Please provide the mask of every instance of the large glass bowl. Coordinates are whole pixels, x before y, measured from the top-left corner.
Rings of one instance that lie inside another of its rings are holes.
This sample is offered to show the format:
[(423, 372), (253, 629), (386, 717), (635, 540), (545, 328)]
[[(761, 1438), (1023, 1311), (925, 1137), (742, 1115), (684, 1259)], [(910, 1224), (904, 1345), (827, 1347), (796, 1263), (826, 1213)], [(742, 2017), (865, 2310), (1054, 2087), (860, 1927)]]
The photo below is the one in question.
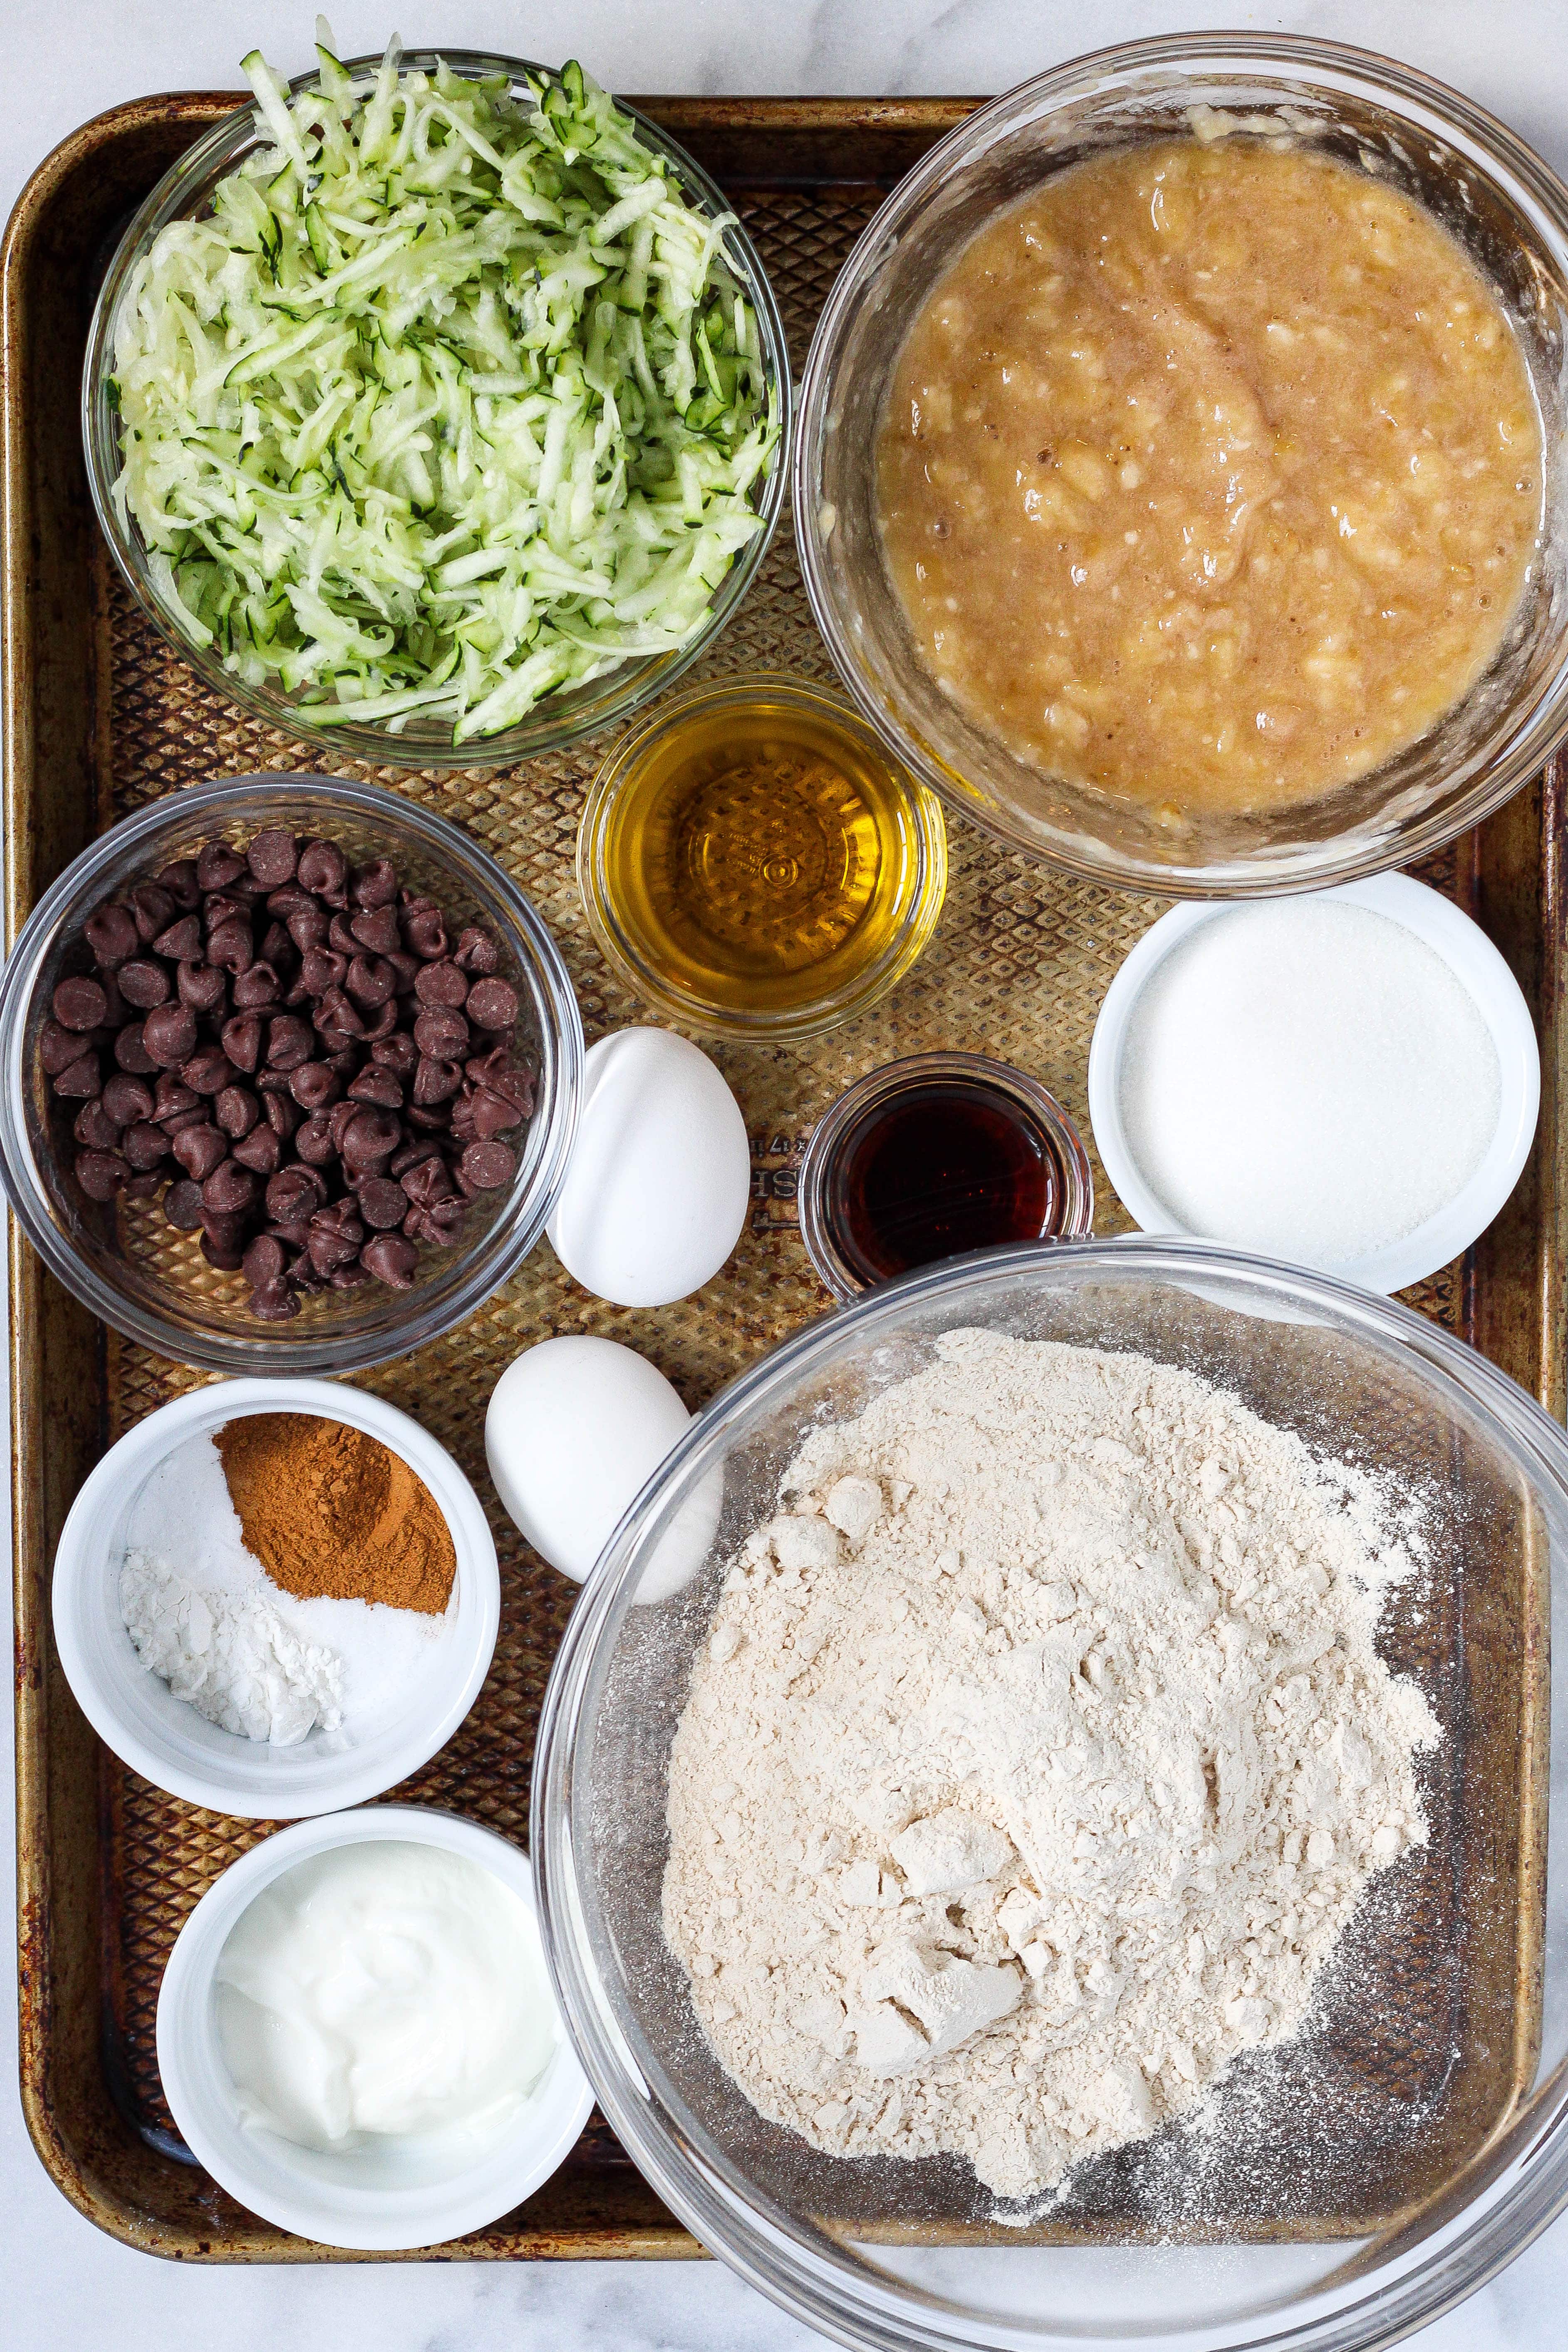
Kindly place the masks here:
[[(225, 667), (219, 655), (193, 642), (158, 593), (140, 532), (121, 520), (110, 492), (121, 468), (119, 420), (109, 396), (116, 319), (129, 278), (167, 222), (197, 217), (209, 206), (215, 184), (257, 147), (273, 143), (248, 102), (209, 130), (157, 184), (130, 223), (110, 265), (90, 322), (82, 382), (83, 439), (89, 483), (99, 524), (132, 594), (166, 640), (214, 691), (295, 739), (312, 737), (367, 761), (420, 768), (482, 769), (507, 766), (556, 751), (629, 718), (686, 672), (726, 625), (759, 570), (785, 500), (793, 398), (783, 319), (755, 247), (715, 182), (651, 120), (631, 109), (640, 142), (665, 159), (699, 212), (726, 217), (721, 253), (755, 311), (768, 383), (777, 394), (780, 441), (755, 496), (762, 528), (736, 556), (712, 595), (709, 616), (689, 640), (672, 652), (628, 660), (605, 676), (542, 699), (521, 722), (500, 732), (453, 745), (451, 724), (413, 713), (403, 724), (340, 722), (316, 727), (309, 708), (277, 684), (253, 688)], [(520, 93), (527, 77), (558, 78), (529, 61), (454, 48), (405, 51), (403, 68), (433, 71), (441, 61), (465, 79), (500, 75)], [(345, 61), (357, 85), (369, 84), (382, 64), (379, 56)], [(289, 84), (296, 91), (315, 79), (312, 72)]]
[[(796, 541), (814, 613), (847, 688), (900, 759), (998, 841), (1098, 880), (1168, 896), (1249, 895), (1316, 887), (1416, 859), (1482, 819), (1536, 772), (1568, 730), (1568, 190), (1516, 136), (1474, 104), (1415, 70), (1335, 43), (1266, 34), (1198, 33), (1137, 41), (1059, 67), (982, 110), (924, 156), (873, 219), (837, 281), (820, 319), (801, 386), (795, 492)], [(1314, 801), (1273, 813), (1163, 823), (1153, 811), (1079, 788), (1014, 754), (969, 719), (922, 665), (879, 549), (872, 449), (896, 358), (933, 284), (984, 224), (1034, 186), (1089, 155), (1186, 132), (1198, 107), (1238, 117), (1377, 173), (1420, 202), (1458, 238), (1492, 287), (1516, 329), (1541, 406), (1544, 440), (1545, 546), (1508, 640), (1472, 692), (1418, 742), (1361, 780)]]
[[(1332, 1280), (1199, 1243), (1131, 1239), (982, 1254), (886, 1286), (811, 1325), (745, 1373), (700, 1416), (619, 1524), (573, 1615), (547, 1695), (535, 1766), (532, 1844), (549, 1955), (571, 2028), (605, 2113), (658, 2191), (708, 2246), (802, 2319), (840, 2342), (893, 2352), (1170, 2346), (1346, 2351), (1394, 2342), (1482, 2283), (1568, 2202), (1568, 1802), (1547, 1811), (1547, 1774), (1568, 1760), (1568, 1677), (1548, 1691), (1549, 1651), (1568, 1639), (1568, 1436), (1518, 1386), (1454, 1337), (1401, 1307)], [(1425, 1689), (1446, 1735), (1421, 1774), (1431, 1843), (1408, 1853), (1357, 1910), (1353, 1962), (1332, 1974), (1319, 2035), (1244, 2062), (1206, 2137), (1170, 2126), (1143, 2148), (1079, 2167), (1069, 2199), (1028, 2226), (1008, 2227), (959, 2161), (847, 2160), (825, 2156), (755, 2115), (712, 2058), (659, 1927), (669, 1745), (728, 1557), (773, 1511), (780, 1474), (807, 1433), (923, 1365), (941, 1332), (973, 1327), (1140, 1352), (1200, 1371), (1319, 1450), (1392, 1473), (1421, 1492), (1436, 1534), (1430, 1561), (1384, 1612), (1379, 1648)], [(722, 1477), (722, 1515), (705, 1566), (671, 1599), (645, 1572), (682, 1505)]]
[[(584, 1054), (582, 1022), (562, 957), (540, 917), (495, 861), (455, 826), (400, 793), (321, 775), (265, 773), (205, 783), (160, 799), (102, 835), (50, 886), (20, 934), (0, 982), (0, 1181), (24, 1231), (47, 1266), (94, 1314), (161, 1356), (232, 1375), (348, 1372), (411, 1351), (463, 1320), (508, 1277), (542, 1234), (563, 1181), (575, 1129)], [(500, 949), (500, 974), (519, 994), (518, 1050), (538, 1070), (535, 1113), (524, 1130), (512, 1182), (473, 1202), (458, 1244), (439, 1251), (422, 1245), (414, 1286), (399, 1291), (375, 1282), (307, 1297), (292, 1321), (267, 1324), (247, 1313), (248, 1284), (208, 1266), (193, 1235), (174, 1232), (157, 1200), (89, 1203), (72, 1177), (71, 1108), (55, 1098), (37, 1061), (37, 1042), (58, 980), (92, 968), (81, 928), (95, 907), (217, 836), (243, 845), (268, 825), (338, 841), (354, 864), (389, 856), (405, 882), (437, 900), (455, 933), (471, 924), (488, 929)]]

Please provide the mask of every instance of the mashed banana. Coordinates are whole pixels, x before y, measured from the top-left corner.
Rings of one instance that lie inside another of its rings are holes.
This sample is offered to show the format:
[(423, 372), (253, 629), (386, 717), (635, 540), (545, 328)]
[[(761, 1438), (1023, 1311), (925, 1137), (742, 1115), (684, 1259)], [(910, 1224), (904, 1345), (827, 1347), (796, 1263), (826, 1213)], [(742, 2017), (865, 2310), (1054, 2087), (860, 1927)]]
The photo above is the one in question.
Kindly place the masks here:
[(1456, 242), (1403, 193), (1322, 156), (1233, 140), (1173, 142), (1087, 163), (1052, 180), (984, 230), (937, 286), (901, 352), (878, 448), (879, 499), (887, 559), (924, 661), (975, 721), (1050, 772), (1172, 814), (1275, 808), (1331, 792), (1415, 740), (1468, 692), (1497, 653), (1518, 605), (1542, 529), (1542, 429), (1522, 354), (1496, 299)]

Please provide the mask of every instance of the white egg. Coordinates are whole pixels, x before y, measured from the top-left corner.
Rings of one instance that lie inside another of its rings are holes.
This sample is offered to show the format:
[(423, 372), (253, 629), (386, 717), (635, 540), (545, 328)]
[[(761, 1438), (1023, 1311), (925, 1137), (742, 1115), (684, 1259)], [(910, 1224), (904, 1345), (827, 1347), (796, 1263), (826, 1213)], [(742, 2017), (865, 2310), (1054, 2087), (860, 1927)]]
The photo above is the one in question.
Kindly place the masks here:
[(598, 1297), (632, 1307), (664, 1305), (684, 1297), (712, 1278), (731, 1254), (746, 1222), (750, 1194), (750, 1152), (744, 1119), (731, 1088), (706, 1054), (671, 1031), (635, 1027), (602, 1039), (586, 1055), (579, 1124), (564, 1185), (547, 1229), (552, 1244), (571, 1276)]
[[(504, 1507), (530, 1544), (561, 1572), (580, 1581), (589, 1574), (623, 1512), (688, 1427), (690, 1417), (674, 1388), (657, 1369), (634, 1350), (602, 1338), (572, 1334), (540, 1342), (519, 1356), (498, 1381), (486, 1412), (486, 1453), (490, 1474)], [(710, 1473), (681, 1507), (652, 1551), (636, 1593), (640, 1601), (660, 1601), (682, 1587), (703, 1563), (716, 1529), (722, 1498), (722, 1475)]]

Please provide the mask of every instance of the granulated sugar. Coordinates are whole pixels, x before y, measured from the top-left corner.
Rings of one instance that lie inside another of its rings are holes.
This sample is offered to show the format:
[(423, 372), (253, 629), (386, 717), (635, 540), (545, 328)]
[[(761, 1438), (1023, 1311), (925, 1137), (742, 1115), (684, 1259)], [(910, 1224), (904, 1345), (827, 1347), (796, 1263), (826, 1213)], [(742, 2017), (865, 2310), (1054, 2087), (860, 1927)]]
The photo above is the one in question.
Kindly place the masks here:
[(1357, 1472), (1315, 1463), (1302, 1444), (1194, 1375), (1142, 1359), (968, 1330), (946, 1336), (931, 1368), (881, 1393), (857, 1419), (814, 1432), (782, 1483), (779, 1515), (748, 1538), (728, 1572), (671, 1750), (663, 1928), (719, 2059), (761, 2113), (839, 2156), (961, 2154), (1000, 2196), (1037, 2197), (1087, 2156), (1142, 2139), (1194, 2105), (1241, 2053), (1290, 2042), (1309, 2019), (1316, 1983), (1371, 1879), (1426, 1836), (1413, 1759), (1438, 1733), (1422, 1693), (1390, 1675), (1373, 1641), (1382, 1594), (1415, 1571), (1419, 1515)]
[(1495, 1043), (1471, 997), (1438, 953), (1399, 921), (1346, 902), (1281, 901), (1228, 911), (1200, 925), (1152, 974), (1131, 1014), (1121, 1066), (1121, 1110), (1128, 1147), (1145, 1181), (1183, 1230), (1299, 1263), (1337, 1267), (1401, 1239), (1441, 1209), (1472, 1177), (1497, 1130), (1501, 1082)]

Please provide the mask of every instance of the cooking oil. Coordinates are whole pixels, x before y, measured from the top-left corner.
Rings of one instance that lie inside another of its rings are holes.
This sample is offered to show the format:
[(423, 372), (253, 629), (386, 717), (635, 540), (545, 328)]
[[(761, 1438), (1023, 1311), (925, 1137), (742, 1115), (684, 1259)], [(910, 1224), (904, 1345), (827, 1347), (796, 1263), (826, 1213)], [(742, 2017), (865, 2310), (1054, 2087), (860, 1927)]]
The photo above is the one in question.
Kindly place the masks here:
[(900, 971), (912, 923), (922, 944), (939, 907), (945, 873), (940, 812), (892, 763), (850, 708), (825, 690), (785, 682), (703, 690), (671, 709), (609, 765), (584, 824), (593, 851), (583, 877), (590, 912), (644, 994), (721, 1026), (800, 1026), (798, 1015), (817, 1014), (816, 1026), (861, 1008), (866, 986), (892, 961)]

